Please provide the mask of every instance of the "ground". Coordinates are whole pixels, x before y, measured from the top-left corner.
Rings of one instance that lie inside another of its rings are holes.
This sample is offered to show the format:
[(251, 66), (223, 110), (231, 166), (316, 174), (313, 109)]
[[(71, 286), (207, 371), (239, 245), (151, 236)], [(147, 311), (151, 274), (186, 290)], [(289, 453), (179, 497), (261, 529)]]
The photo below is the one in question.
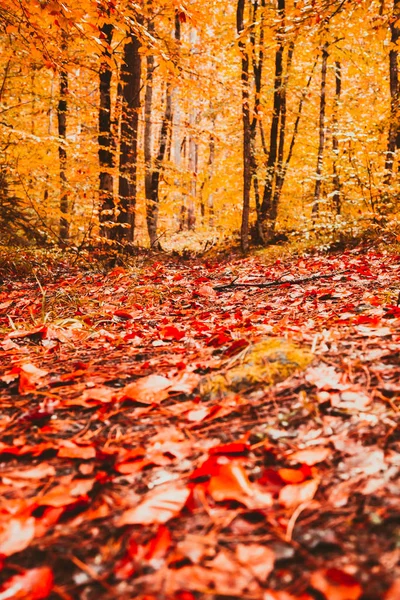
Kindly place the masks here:
[(343, 253), (294, 256), (283, 261), (259, 256), (204, 260), (163, 258), (100, 271), (93, 262), (79, 267), (58, 263), (29, 272), (25, 278), (6, 272), (1, 289), (1, 453), (0, 553), (2, 561), (0, 600), (13, 598), (178, 600), (244, 598), (255, 600), (395, 600), (400, 598), (400, 441), (399, 437), (400, 361), (400, 256), (391, 251), (355, 249)]

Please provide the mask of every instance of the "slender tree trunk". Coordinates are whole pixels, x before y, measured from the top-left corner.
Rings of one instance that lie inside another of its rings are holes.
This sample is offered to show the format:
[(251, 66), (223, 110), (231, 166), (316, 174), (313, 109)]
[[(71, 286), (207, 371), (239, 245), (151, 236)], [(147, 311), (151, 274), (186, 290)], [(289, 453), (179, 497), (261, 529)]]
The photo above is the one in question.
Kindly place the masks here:
[(396, 150), (400, 148), (400, 95), (398, 65), (398, 44), (400, 37), (400, 0), (394, 0), (392, 18), (390, 22), (391, 38), (391, 47), (389, 55), (390, 95), (391, 99), (390, 122), (385, 167), (386, 171), (385, 184), (389, 186), (392, 180), (394, 159)]
[(337, 216), (341, 213), (341, 185), (338, 167), (339, 146), (338, 135), (338, 116), (341, 94), (341, 65), (340, 61), (335, 61), (335, 100), (332, 120), (333, 128), (332, 142), (333, 158), (333, 185), (334, 187), (333, 200)]
[[(156, 238), (156, 225), (154, 222), (155, 213), (153, 205), (153, 177), (152, 154), (153, 141), (152, 122), (153, 81), (154, 67), (154, 55), (147, 55), (146, 62), (147, 71), (145, 93), (145, 115), (144, 138), (145, 181), (146, 209), (147, 227), (150, 240), (150, 245), (152, 248)], [(149, 23), (148, 27), (150, 35), (153, 29), (152, 23)]]
[(328, 49), (329, 45), (326, 41), (323, 46), (322, 53), (321, 78), (320, 104), (319, 117), (319, 144), (317, 157), (316, 180), (312, 211), (313, 219), (319, 214), (319, 205), (321, 192), (322, 182), (323, 159), (324, 155), (326, 133), (325, 128), (326, 98), (326, 88), (327, 68), (328, 56), (329, 58)]
[(283, 73), (284, 40), (285, 28), (285, 0), (278, 0), (278, 15), (280, 19), (280, 24), (278, 34), (278, 46), (275, 55), (274, 91), (272, 120), (271, 124), (269, 150), (266, 167), (265, 180), (265, 184), (259, 218), (261, 222), (258, 229), (263, 231), (263, 236), (265, 239), (265, 221), (269, 221), (267, 229), (271, 231), (274, 225), (273, 221), (272, 198), (277, 169), (278, 156), (279, 150), (279, 127), (283, 105), (282, 85)]
[(279, 129), (279, 139), (275, 181), (275, 186), (271, 206), (270, 216), (271, 230), (274, 230), (277, 217), (279, 204), (285, 176), (286, 172), (286, 165), (284, 165), (284, 156), (286, 129), (287, 103), (287, 88), (289, 79), (289, 75), (292, 63), (294, 51), (294, 41), (292, 40), (289, 46), (287, 58), (286, 75), (283, 82), (281, 97), (281, 109)]
[(121, 69), (121, 95), (122, 99), (120, 133), (119, 182), (119, 211), (114, 239), (122, 243), (132, 243), (134, 239), (135, 225), (135, 215), (137, 180), (137, 159), (138, 125), (140, 101), (141, 66), (140, 43), (134, 32), (130, 31), (128, 40), (124, 47), (123, 62)]
[(98, 149), (100, 171), (99, 178), (99, 191), (101, 232), (104, 237), (109, 238), (113, 237), (111, 226), (113, 220), (115, 205), (113, 191), (113, 179), (112, 170), (114, 166), (113, 139), (111, 128), (111, 89), (112, 71), (109, 63), (111, 56), (111, 44), (113, 33), (113, 25), (105, 22), (100, 29), (102, 36), (103, 44), (102, 61), (101, 59), (99, 78), (99, 96), (100, 100), (99, 109), (99, 132), (98, 139), (99, 151)]
[[(241, 80), (242, 102), (243, 143), (243, 201), (241, 231), (241, 247), (243, 252), (247, 253), (249, 249), (249, 227), (250, 205), (251, 175), (252, 168), (251, 159), (251, 130), (250, 117), (249, 94), (249, 56), (247, 51), (245, 42), (239, 37), (238, 43), (241, 56)], [(238, 36), (242, 36), (244, 29), (244, 20), (245, 0), (238, 0), (237, 5), (236, 23)]]
[(67, 217), (62, 215), (68, 215), (68, 202), (67, 179), (66, 171), (67, 165), (66, 136), (67, 138), (67, 114), (68, 106), (67, 102), (68, 92), (68, 73), (64, 65), (65, 57), (67, 46), (65, 35), (63, 34), (61, 49), (62, 50), (63, 60), (59, 76), (59, 99), (57, 112), (58, 124), (59, 148), (58, 146), (59, 158), (60, 199), (60, 208), (61, 214), (59, 232), (61, 240), (65, 242), (69, 239), (69, 221)]
[[(159, 200), (159, 191), (160, 177), (165, 158), (172, 119), (172, 104), (171, 89), (169, 84), (167, 84), (166, 93), (166, 102), (165, 111), (161, 127), (157, 155), (154, 161), (154, 166), (146, 173), (146, 177), (147, 221), (147, 225), (150, 242), (151, 247), (158, 250), (162, 250), (158, 237), (158, 222)], [(149, 152), (149, 148), (147, 148), (147, 153)], [(150, 165), (151, 163), (151, 155), (150, 157)]]
[[(189, 118), (188, 147), (188, 168), (190, 180), (190, 184), (188, 197), (187, 216), (187, 229), (192, 232), (195, 228), (196, 222), (196, 212), (195, 212), (197, 192), (198, 151), (198, 145), (194, 133), (194, 128), (196, 123), (198, 111), (194, 104), (191, 108)], [(190, 38), (191, 52), (195, 52), (195, 46), (197, 42), (197, 31), (193, 26), (190, 31)]]

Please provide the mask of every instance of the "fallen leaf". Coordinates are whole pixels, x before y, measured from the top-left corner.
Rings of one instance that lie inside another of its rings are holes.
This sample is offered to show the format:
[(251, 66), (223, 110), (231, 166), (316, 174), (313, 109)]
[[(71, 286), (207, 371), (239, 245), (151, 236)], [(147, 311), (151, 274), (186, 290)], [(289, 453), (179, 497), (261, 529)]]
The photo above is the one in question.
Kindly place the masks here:
[(7, 477), (13, 479), (31, 480), (36, 480), (41, 479), (46, 477), (50, 477), (55, 475), (55, 468), (51, 465), (42, 463), (34, 467), (26, 469), (19, 469), (11, 471), (3, 472), (2, 477)]
[(19, 380), (19, 394), (26, 394), (35, 390), (40, 380), (41, 379), (46, 376), (48, 372), (42, 369), (38, 368), (34, 365), (30, 363), (26, 363), (20, 367)]
[(316, 479), (312, 479), (299, 484), (287, 485), (282, 488), (279, 493), (279, 502), (287, 508), (294, 508), (303, 503), (313, 499), (318, 487), (319, 483)]
[(143, 404), (157, 404), (168, 397), (168, 390), (173, 383), (165, 377), (153, 374), (139, 379), (123, 388), (122, 393), (122, 398), (133, 400)]
[(36, 503), (41, 506), (61, 507), (76, 503), (80, 499), (86, 500), (86, 495), (93, 487), (95, 480), (93, 479), (82, 480), (75, 480), (68, 484), (56, 486), (43, 496), (36, 499)]
[(331, 452), (330, 448), (322, 447), (314, 447), (306, 449), (297, 451), (289, 455), (287, 458), (298, 463), (305, 464), (311, 466), (324, 461), (330, 456)]
[(12, 600), (16, 599), (31, 600), (42, 600), (48, 598), (53, 588), (54, 582), (53, 571), (47, 567), (40, 567), (28, 570), (20, 574), (13, 576), (4, 583), (0, 592), (0, 600)]
[(155, 523), (162, 524), (179, 515), (187, 500), (190, 494), (190, 490), (176, 483), (157, 486), (152, 492), (148, 493), (142, 502), (137, 506), (124, 512), (117, 524), (120, 528), (125, 525), (138, 524), (151, 524)]
[(321, 364), (315, 367), (309, 367), (305, 373), (305, 379), (320, 390), (338, 390), (345, 389), (347, 386), (342, 383), (342, 377), (344, 376), (333, 367), (325, 364)]
[(171, 340), (180, 341), (184, 336), (185, 338), (185, 332), (180, 330), (176, 327), (174, 326), (168, 325), (161, 330), (160, 334), (162, 339), (165, 340)]
[(400, 598), (400, 579), (396, 579), (391, 586), (384, 596), (384, 600), (399, 600)]
[(92, 459), (96, 457), (96, 449), (92, 446), (81, 446), (77, 445), (67, 440), (62, 442), (62, 446), (57, 453), (59, 457), (75, 459), (79, 459), (86, 460)]
[(35, 535), (35, 519), (32, 517), (24, 517), (14, 517), (8, 520), (8, 522), (0, 525), (0, 554), (6, 556), (10, 556), (15, 553), (20, 552), (28, 547)]
[(236, 555), (239, 562), (250, 570), (256, 578), (263, 582), (265, 582), (272, 571), (274, 567), (275, 559), (275, 553), (269, 548), (260, 544), (238, 544), (236, 547)]
[(362, 593), (362, 588), (358, 581), (351, 575), (341, 570), (334, 568), (329, 569), (321, 569), (315, 572), (311, 575), (310, 582), (311, 587), (325, 595), (326, 600), (358, 600)]

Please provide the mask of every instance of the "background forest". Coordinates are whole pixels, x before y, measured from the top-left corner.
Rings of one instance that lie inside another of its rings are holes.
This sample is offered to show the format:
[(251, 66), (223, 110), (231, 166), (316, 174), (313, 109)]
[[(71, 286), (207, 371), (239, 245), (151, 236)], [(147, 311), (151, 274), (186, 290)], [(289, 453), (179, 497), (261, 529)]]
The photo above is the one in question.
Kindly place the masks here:
[(267, 244), (283, 233), (323, 234), (327, 240), (385, 225), (394, 230), (399, 217), (397, 152), (400, 146), (398, 52), (400, 1), (372, 0), (205, 0), (201, 2), (170, 0), (133, 2), (126, 0), (2, 0), (0, 4), (0, 229), (6, 243), (53, 242), (77, 245), (85, 243), (135, 244), (168, 247), (181, 238), (203, 242), (239, 233), (244, 251), (253, 243)]

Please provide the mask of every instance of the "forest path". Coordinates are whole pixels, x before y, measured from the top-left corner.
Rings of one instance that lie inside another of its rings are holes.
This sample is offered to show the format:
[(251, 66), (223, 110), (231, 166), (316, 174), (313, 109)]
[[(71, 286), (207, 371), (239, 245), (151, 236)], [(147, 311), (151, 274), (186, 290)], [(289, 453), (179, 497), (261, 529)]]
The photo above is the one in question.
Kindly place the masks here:
[[(394, 600), (400, 598), (400, 475), (399, 404), (400, 392), (400, 256), (355, 250), (341, 254), (308, 256), (266, 266), (260, 258), (233, 259), (222, 263), (161, 261), (131, 271), (118, 266), (106, 274), (63, 269), (43, 279), (4, 282), (0, 298), (4, 336), (1, 342), (0, 553), (3, 557), (0, 600), (17, 597), (66, 599), (153, 599), (243, 598), (269, 600)], [(231, 282), (255, 285), (214, 290)], [(256, 284), (279, 280), (283, 283), (266, 289)]]

